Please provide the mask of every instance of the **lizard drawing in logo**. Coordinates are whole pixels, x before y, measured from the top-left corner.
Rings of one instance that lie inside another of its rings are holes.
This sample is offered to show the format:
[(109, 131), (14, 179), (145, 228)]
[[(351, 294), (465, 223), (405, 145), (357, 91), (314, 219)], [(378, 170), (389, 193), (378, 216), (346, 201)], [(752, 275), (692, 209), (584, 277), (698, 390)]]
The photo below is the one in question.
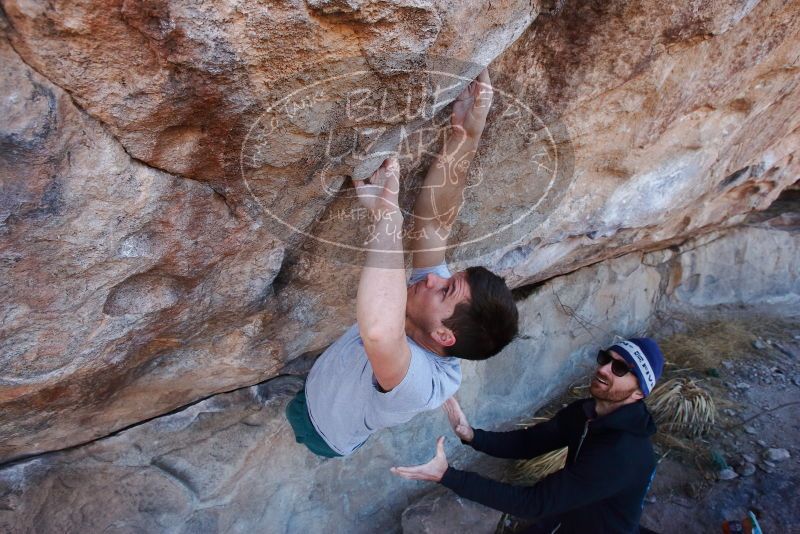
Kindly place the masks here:
[[(484, 70), (477, 78), (469, 83), (454, 101), (450, 121), (450, 130), (445, 133), (445, 145), (447, 149), (442, 151), (433, 165), (440, 170), (441, 182), (422, 186), (429, 191), (424, 196), (422, 191), (417, 202), (427, 197), (430, 204), (432, 216), (431, 221), (435, 223), (437, 235), (444, 240), (448, 237), (456, 217), (466, 200), (466, 190), (480, 185), (483, 180), (480, 166), (475, 166), (474, 179), (461, 190), (461, 198), (457, 203), (449, 199), (444, 199), (440, 197), (447, 189), (447, 183), (456, 184), (460, 176), (465, 176), (475, 155), (477, 147), (468, 141), (476, 135), (480, 135), (480, 131), (471, 131), (479, 122), (481, 132), (493, 98), (493, 90), (488, 78), (488, 73)], [(447, 211), (440, 210), (439, 205), (448, 206)], [(466, 129), (465, 123), (469, 125)]]
[[(448, 183), (456, 184), (460, 176), (465, 176), (475, 155), (476, 147), (470, 140), (480, 133), (471, 131), (464, 127), (467, 123), (469, 129), (474, 129), (474, 124), (480, 123), (481, 131), (493, 98), (493, 91), (487, 74), (483, 72), (478, 78), (468, 83), (454, 101), (448, 129), (444, 133), (443, 145), (447, 148), (436, 154), (433, 166), (440, 171), (436, 174), (442, 178), (438, 183), (425, 183), (418, 198), (418, 202), (428, 200), (430, 217), (424, 217), (403, 211), (407, 214), (431, 224), (422, 225), (428, 228), (435, 227), (435, 231), (440, 238), (446, 240), (459, 211), (466, 201), (466, 190), (480, 185), (483, 180), (482, 173), (479, 166), (473, 167), (473, 179), (460, 192), (460, 200), (445, 198)], [(324, 168), (319, 174), (323, 191), (330, 196), (341, 195), (341, 186), (345, 178)], [(380, 160), (391, 157), (396, 157), (404, 159), (403, 155), (393, 151), (370, 155), (370, 159), (378, 155)], [(448, 206), (445, 211), (438, 206)], [(475, 120), (480, 114), (482, 121)], [(355, 190), (350, 196), (355, 197)]]

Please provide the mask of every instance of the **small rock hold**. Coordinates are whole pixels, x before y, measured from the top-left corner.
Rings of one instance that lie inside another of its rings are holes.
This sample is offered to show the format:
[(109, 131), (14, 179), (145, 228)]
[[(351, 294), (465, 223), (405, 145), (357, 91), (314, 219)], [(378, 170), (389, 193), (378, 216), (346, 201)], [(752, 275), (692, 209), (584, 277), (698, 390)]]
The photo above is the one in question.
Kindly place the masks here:
[(702, 483), (697, 482), (693, 482), (688, 484), (684, 487), (686, 495), (693, 499), (698, 499), (702, 497), (702, 493), (703, 488)]
[(755, 464), (756, 462), (756, 456), (751, 454), (746, 454), (742, 455), (743, 463), (750, 463)]
[(735, 388), (743, 390), (747, 390), (751, 388), (750, 384), (749, 384), (745, 382), (740, 382), (735, 385)]
[(745, 432), (749, 434), (754, 435), (757, 433), (756, 429), (753, 427), (748, 425), (744, 427)]
[(759, 446), (763, 447), (767, 447), (767, 445), (765, 441), (763, 440), (757, 440), (756, 442)]
[(745, 477), (752, 476), (756, 470), (756, 466), (752, 463), (746, 462), (737, 469), (738, 475)]
[(772, 473), (773, 471), (774, 463), (771, 468), (768, 462), (762, 462), (758, 464), (758, 468), (767, 473)]
[(794, 352), (788, 349), (776, 341), (770, 341), (770, 344), (779, 351), (786, 356), (793, 359), (797, 357), (796, 356)]
[(770, 448), (763, 452), (764, 460), (772, 462), (777, 462), (785, 460), (790, 458), (791, 456), (788, 450), (781, 448)]
[(722, 360), (721, 362), (722, 366), (729, 370), (732, 370), (734, 366), (733, 362), (729, 360)]
[(646, 503), (653, 504), (655, 504), (657, 501), (657, 497), (654, 495), (649, 495), (644, 499)]
[(758, 339), (757, 339), (752, 342), (752, 346), (758, 350), (764, 350), (767, 346), (760, 338)]
[(796, 386), (800, 387), (800, 376), (794, 376), (792, 380), (792, 381)]
[(738, 477), (737, 473), (731, 468), (725, 468), (719, 472), (717, 476), (719, 480), (729, 480), (734, 479)]

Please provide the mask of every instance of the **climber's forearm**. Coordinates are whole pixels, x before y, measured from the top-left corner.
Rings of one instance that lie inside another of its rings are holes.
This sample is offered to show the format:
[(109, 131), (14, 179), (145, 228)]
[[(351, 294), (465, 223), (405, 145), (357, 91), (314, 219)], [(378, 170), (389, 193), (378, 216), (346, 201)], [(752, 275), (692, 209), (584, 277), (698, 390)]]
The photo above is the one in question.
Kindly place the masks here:
[(467, 179), (468, 170), (476, 151), (480, 135), (476, 137), (468, 135), (462, 130), (451, 130), (441, 152), (431, 165), (415, 203), (413, 228), (409, 238), (409, 246), (413, 254), (413, 267), (418, 268), (432, 267), (445, 261), (445, 251), (450, 233), (463, 203), (463, 194)]
[(463, 200), (462, 194), (467, 182), (468, 170), (475, 155), (480, 138), (480, 134), (473, 136), (466, 134), (463, 130), (451, 129), (440, 153), (431, 165), (416, 200), (414, 212), (414, 226), (424, 225), (430, 221), (438, 225), (451, 226), (455, 222)]
[(402, 231), (403, 219), (400, 209), (382, 212), (378, 221), (371, 225), (366, 244), (368, 250), (365, 265), (361, 274), (357, 298), (357, 319), (362, 337), (392, 339), (402, 337), (405, 331), (406, 284), (404, 267)]

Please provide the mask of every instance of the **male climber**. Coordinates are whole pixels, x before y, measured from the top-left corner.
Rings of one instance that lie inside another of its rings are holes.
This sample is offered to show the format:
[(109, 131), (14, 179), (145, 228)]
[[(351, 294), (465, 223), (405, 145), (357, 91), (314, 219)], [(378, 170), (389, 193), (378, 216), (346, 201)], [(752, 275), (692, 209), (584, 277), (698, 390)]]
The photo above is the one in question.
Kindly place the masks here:
[(374, 431), (408, 422), (417, 413), (438, 408), (459, 389), (461, 377), (459, 359), (483, 360), (498, 353), (517, 333), (518, 311), (505, 281), (483, 267), (473, 267), (451, 275), (445, 263), (446, 240), (461, 206), (469, 166), (475, 154), (491, 103), (493, 93), (486, 69), (456, 98), (443, 148), (429, 170), (415, 204), (411, 247), (414, 267), (408, 285), (405, 280), (403, 241), (398, 231), (403, 227), (403, 214), (398, 205), (400, 167), (395, 159), (386, 160), (368, 181), (355, 181), (359, 201), (370, 211), (374, 225), (366, 242), (368, 249), (357, 292), (357, 324), (353, 325), (317, 359), (303, 388), (285, 409), (298, 441), (320, 457), (348, 456), (360, 447)]

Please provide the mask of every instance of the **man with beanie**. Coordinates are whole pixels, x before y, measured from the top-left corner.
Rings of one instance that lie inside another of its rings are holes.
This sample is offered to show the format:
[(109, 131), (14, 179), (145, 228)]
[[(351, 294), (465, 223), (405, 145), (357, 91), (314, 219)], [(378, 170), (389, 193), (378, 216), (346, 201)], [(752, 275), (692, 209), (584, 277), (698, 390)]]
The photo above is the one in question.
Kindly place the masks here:
[(436, 457), (422, 466), (392, 468), (393, 473), (409, 479), (439, 482), (461, 496), (518, 517), (538, 520), (527, 532), (537, 534), (638, 533), (643, 501), (653, 476), (656, 462), (650, 439), (657, 429), (642, 399), (652, 391), (663, 369), (664, 358), (656, 342), (648, 338), (636, 338), (619, 342), (597, 354), (597, 367), (590, 384), (591, 398), (576, 401), (561, 410), (549, 421), (524, 429), (508, 432), (491, 432), (472, 428), (454, 397), (444, 404), (451, 426), (462, 442), (495, 457), (514, 459), (529, 459), (566, 446), (568, 451), (565, 467), (531, 486), (516, 486), (502, 483), (449, 467), (444, 452), (444, 436), (438, 439)]

